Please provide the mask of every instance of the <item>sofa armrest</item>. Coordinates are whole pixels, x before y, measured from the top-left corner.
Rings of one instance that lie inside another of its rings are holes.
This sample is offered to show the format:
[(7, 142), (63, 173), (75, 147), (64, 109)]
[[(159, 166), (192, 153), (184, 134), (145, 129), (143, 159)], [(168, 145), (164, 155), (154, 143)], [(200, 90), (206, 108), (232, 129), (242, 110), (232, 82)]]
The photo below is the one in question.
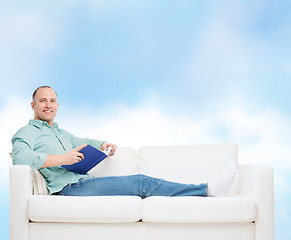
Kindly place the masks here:
[(28, 197), (32, 195), (32, 178), (31, 167), (24, 165), (14, 165), (10, 167), (9, 172), (10, 199), (10, 207), (9, 205), (10, 211), (10, 240), (28, 240), (28, 226), (29, 220), (27, 216), (27, 201)]
[(255, 223), (256, 229), (256, 233), (255, 240), (274, 240), (274, 193), (273, 172), (273, 168), (268, 165), (256, 165), (240, 164), (240, 194), (243, 195), (248, 196), (255, 200), (257, 208), (257, 217)]

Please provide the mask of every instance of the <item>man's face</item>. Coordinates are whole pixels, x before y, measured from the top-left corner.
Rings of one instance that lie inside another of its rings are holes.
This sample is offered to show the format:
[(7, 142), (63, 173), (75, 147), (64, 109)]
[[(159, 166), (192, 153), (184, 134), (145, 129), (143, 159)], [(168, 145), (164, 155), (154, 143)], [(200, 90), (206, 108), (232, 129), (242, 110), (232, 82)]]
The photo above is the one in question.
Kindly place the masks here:
[(57, 102), (57, 97), (53, 89), (45, 87), (46, 88), (40, 88), (37, 92), (34, 98), (34, 100), (31, 104), (32, 108), (34, 111), (34, 119), (37, 120), (47, 121), (48, 122), (50, 126), (52, 126), (54, 118), (55, 118), (59, 104)]

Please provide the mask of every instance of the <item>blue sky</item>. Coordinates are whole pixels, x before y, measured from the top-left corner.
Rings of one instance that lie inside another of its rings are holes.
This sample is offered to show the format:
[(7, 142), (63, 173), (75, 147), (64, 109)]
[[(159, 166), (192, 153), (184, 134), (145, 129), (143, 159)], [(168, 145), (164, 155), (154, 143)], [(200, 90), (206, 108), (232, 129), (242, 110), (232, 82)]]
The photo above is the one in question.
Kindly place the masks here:
[(58, 92), (60, 107), (56, 121), (63, 127), (78, 135), (111, 141), (120, 146), (166, 145), (211, 143), (231, 141), (238, 143), (240, 150), (239, 161), (273, 165), (275, 173), (275, 197), (276, 239), (285, 240), (291, 237), (287, 227), (290, 223), (290, 191), (291, 155), (289, 150), (291, 128), (289, 123), (291, 118), (290, 104), (291, 74), (291, 19), (290, 15), (291, 3), (287, 1), (258, 0), (254, 1), (205, 1), (127, 0), (119, 1), (115, 0), (61, 1), (0, 1), (0, 104), (1, 122), (1, 155), (5, 167), (0, 170), (1, 224), (0, 233), (8, 239), (8, 167), (11, 163), (7, 152), (11, 150), (10, 137), (33, 116), (30, 105), (32, 90), (41, 85), (51, 85)]

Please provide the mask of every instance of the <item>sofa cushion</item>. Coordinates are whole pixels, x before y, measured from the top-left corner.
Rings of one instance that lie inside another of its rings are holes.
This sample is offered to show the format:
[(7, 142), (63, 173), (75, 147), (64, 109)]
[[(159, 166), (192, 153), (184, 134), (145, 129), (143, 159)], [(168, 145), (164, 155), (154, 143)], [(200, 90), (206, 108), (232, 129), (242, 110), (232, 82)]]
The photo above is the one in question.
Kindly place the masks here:
[(123, 147), (121, 148), (117, 148), (115, 153), (114, 156), (111, 156), (105, 159), (93, 168), (88, 172), (91, 175), (98, 177), (114, 176), (127, 175), (132, 175), (137, 173), (138, 163), (138, 157), (135, 149), (127, 147)]
[(256, 206), (254, 201), (248, 198), (240, 196), (233, 197), (222, 198), (202, 197), (150, 197), (143, 200), (143, 216), (142, 218), (144, 222), (184, 222), (207, 223), (237, 222), (236, 223), (254, 222), (256, 218)]
[(238, 149), (237, 144), (231, 143), (223, 143), (221, 144), (208, 144), (202, 145), (180, 146), (161, 146), (143, 147), (138, 150), (138, 154), (140, 158), (139, 165), (140, 172), (143, 174), (165, 179), (171, 181), (186, 183), (194, 183), (196, 184), (209, 182), (221, 173), (228, 165), (233, 160), (237, 165)]
[(48, 196), (40, 195), (33, 195), (28, 200), (28, 217), (31, 221), (42, 222), (89, 222), (108, 223), (131, 222), (135, 222), (141, 220), (142, 210), (142, 198), (135, 196), (99, 196), (81, 197), (69, 196), (47, 195)]

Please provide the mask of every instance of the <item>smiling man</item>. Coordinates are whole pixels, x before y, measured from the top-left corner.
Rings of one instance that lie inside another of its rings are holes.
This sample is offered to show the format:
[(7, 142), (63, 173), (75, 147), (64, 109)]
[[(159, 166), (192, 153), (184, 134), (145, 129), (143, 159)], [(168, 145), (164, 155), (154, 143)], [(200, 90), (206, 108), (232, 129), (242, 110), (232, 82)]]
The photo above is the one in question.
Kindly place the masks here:
[(103, 150), (110, 146), (112, 147), (111, 156), (115, 154), (116, 145), (102, 141), (85, 138), (80, 138), (62, 129), (60, 129), (54, 119), (57, 113), (59, 105), (57, 101), (57, 95), (53, 89), (48, 86), (42, 86), (34, 91), (31, 106), (34, 111), (34, 119), (29, 121), (29, 124), (20, 129), (12, 138), (13, 150), (12, 152), (14, 164), (27, 165), (39, 170), (46, 179), (48, 188), (50, 194), (76, 196), (94, 196), (117, 195), (135, 195), (144, 198), (151, 196), (225, 196), (233, 181), (236, 171), (234, 163), (231, 164), (226, 171), (213, 181), (209, 183), (203, 183), (198, 185), (190, 184), (182, 184), (154, 178), (140, 174), (127, 176), (113, 177), (94, 177), (87, 174), (80, 174), (69, 171), (61, 167), (61, 165), (71, 165), (84, 159), (83, 153), (78, 152), (88, 144), (96, 148)]
[(36, 120), (40, 120), (48, 122), (48, 124), (52, 127), (55, 116), (56, 116), (59, 105), (57, 101), (57, 96), (54, 90), (49, 87), (44, 86), (39, 88), (34, 91), (33, 96), (33, 101), (31, 102), (31, 106), (34, 111), (34, 119)]

